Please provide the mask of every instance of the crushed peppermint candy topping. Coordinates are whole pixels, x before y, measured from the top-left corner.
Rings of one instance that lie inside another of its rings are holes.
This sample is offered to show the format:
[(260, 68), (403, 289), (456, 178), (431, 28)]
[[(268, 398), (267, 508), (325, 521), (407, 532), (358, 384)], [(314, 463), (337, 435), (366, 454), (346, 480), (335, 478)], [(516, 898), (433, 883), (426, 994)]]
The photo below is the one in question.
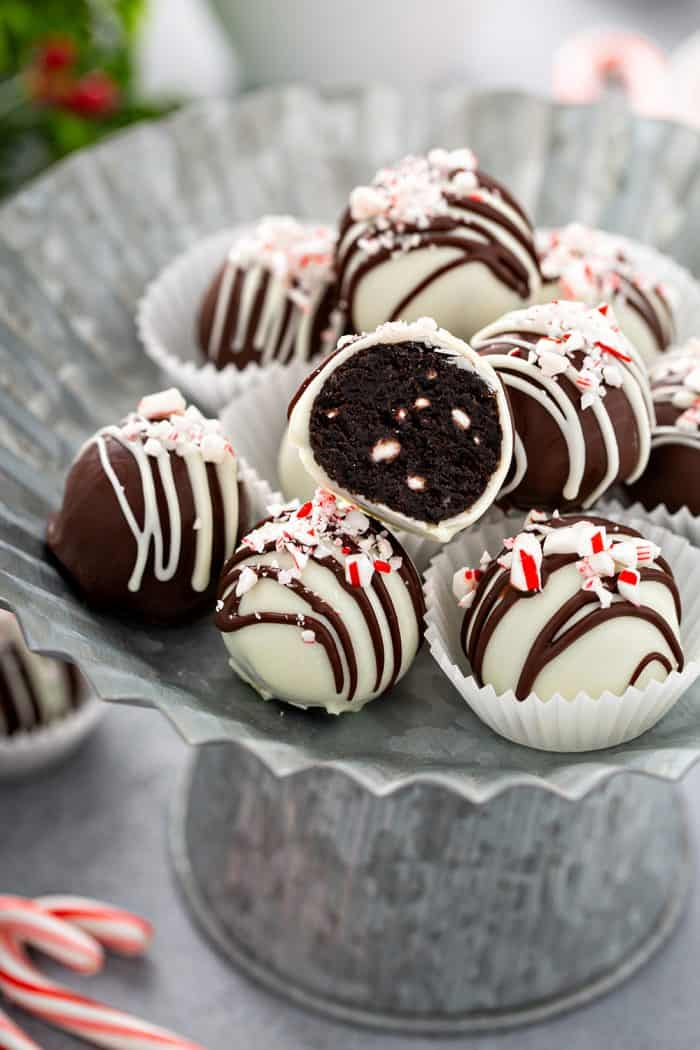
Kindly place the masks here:
[(465, 199), (489, 196), (492, 200), (497, 194), (491, 189), (487, 190), (480, 184), (477, 158), (468, 148), (453, 150), (433, 149), (426, 155), (408, 155), (393, 168), (384, 168), (378, 171), (371, 186), (357, 186), (350, 195), (349, 210), (353, 221), (367, 224), (367, 230), (358, 242), (360, 248), (370, 255), (382, 250), (407, 251), (421, 244), (420, 231), (428, 228), (434, 218), (449, 214), (450, 199)]
[(580, 223), (572, 223), (564, 227), (549, 231), (539, 231), (535, 236), (542, 274), (545, 280), (558, 282), (563, 298), (594, 304), (601, 299), (614, 302), (626, 298), (630, 285), (644, 292), (655, 292), (669, 302), (673, 299), (673, 291), (654, 279), (651, 275), (639, 271), (625, 243), (613, 235)]
[(171, 415), (184, 413), (186, 406), (186, 402), (180, 391), (175, 388), (170, 388), (163, 391), (149, 395), (145, 395), (139, 402), (137, 406), (137, 414), (152, 421), (168, 419)]
[[(542, 512), (531, 511), (520, 534), (503, 540), (505, 551), (496, 560), (496, 564), (509, 574), (509, 585), (524, 593), (536, 593), (543, 589), (543, 561), (547, 556), (576, 555), (576, 569), (581, 578), (581, 589), (596, 596), (602, 607), (607, 608), (614, 601), (629, 601), (635, 605), (640, 606), (640, 569), (655, 563), (660, 554), (660, 547), (642, 537), (610, 534), (604, 525), (585, 519), (575, 521), (570, 525), (553, 526)], [(466, 567), (459, 569), (453, 576), (453, 593), (460, 607), (468, 609), (473, 603), (476, 591), (486, 569), (494, 562), (485, 552), (478, 569)]]
[(674, 424), (678, 429), (693, 434), (700, 430), (700, 339), (692, 338), (683, 345), (662, 355), (650, 370), (653, 400), (656, 404), (669, 403), (674, 407), (682, 410)]
[(303, 309), (308, 307), (311, 299), (321, 290), (332, 281), (336, 234), (332, 228), (324, 225), (303, 224), (290, 216), (267, 216), (260, 221), (252, 232), (236, 241), (229, 254), (229, 261), (238, 266), (261, 265), (290, 289), (289, 295)]
[(235, 593), (237, 597), (241, 597), (250, 591), (255, 586), (258, 581), (258, 577), (254, 570), (248, 566), (244, 566), (241, 572), (237, 582)]
[(300, 578), (310, 558), (321, 560), (331, 556), (342, 563), (346, 581), (352, 586), (366, 588), (371, 585), (375, 573), (385, 575), (400, 571), (403, 559), (396, 555), (394, 543), (386, 530), (376, 531), (368, 517), (358, 508), (339, 499), (328, 490), (318, 489), (312, 499), (300, 505), (298, 501), (269, 508), (273, 516), (243, 538), (239, 550), (247, 548), (252, 554), (261, 554), (272, 545), (277, 552), (289, 554), (293, 566), (279, 570), (277, 580), (283, 587)]
[(224, 433), (219, 419), (206, 419), (195, 406), (188, 406), (179, 391), (173, 388), (162, 392), (146, 396), (139, 402), (136, 412), (130, 413), (117, 427), (120, 437), (129, 442), (142, 441), (144, 451), (148, 456), (157, 457), (170, 452), (185, 457), (197, 452), (206, 463), (222, 463), (228, 455), (235, 457), (233, 447)]
[(518, 343), (516, 356), (526, 357), (528, 363), (536, 367), (548, 378), (555, 382), (563, 375), (581, 391), (581, 407), (584, 411), (606, 396), (608, 387), (617, 388), (623, 386), (625, 366), (636, 363), (633, 349), (618, 327), (609, 304), (601, 303), (594, 309), (582, 303), (559, 300), (534, 306), (507, 315), (497, 324), (498, 330), (488, 329), (485, 338), (496, 339), (499, 331), (512, 336), (515, 341), (519, 333), (530, 333), (541, 336), (533, 343)]

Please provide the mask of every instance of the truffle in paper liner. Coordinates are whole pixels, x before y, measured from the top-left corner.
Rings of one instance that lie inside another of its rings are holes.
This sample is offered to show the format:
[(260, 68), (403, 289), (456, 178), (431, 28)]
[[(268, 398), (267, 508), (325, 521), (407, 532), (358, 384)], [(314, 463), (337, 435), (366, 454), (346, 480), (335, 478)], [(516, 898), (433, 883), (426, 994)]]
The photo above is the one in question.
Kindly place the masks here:
[(503, 547), (504, 529), (498, 525), (489, 525), (458, 537), (434, 558), (425, 576), (426, 616), (426, 639), (437, 663), (477, 716), (499, 734), (517, 744), (548, 751), (578, 752), (612, 747), (636, 738), (658, 722), (700, 675), (700, 553), (683, 538), (626, 512), (616, 514), (617, 520), (643, 532), (646, 538), (659, 545), (674, 574), (682, 602), (681, 642), (686, 659), (682, 672), (672, 671), (664, 681), (652, 683), (642, 690), (630, 686), (621, 697), (607, 692), (595, 698), (582, 693), (569, 700), (557, 695), (543, 702), (533, 693), (520, 702), (510, 690), (498, 696), (490, 685), (480, 687), (470, 672), (469, 664), (461, 649), (459, 638), (464, 612), (458, 605), (452, 590), (453, 573), (464, 565), (478, 565), (483, 550), (495, 551)]
[(18, 779), (30, 776), (56, 764), (70, 756), (95, 729), (107, 709), (101, 700), (88, 695), (78, 708), (47, 724), (31, 730), (18, 732), (6, 737), (0, 737), (0, 781)]
[(139, 304), (137, 314), (137, 328), (146, 353), (159, 366), (168, 383), (183, 390), (206, 412), (216, 416), (233, 396), (256, 385), (267, 370), (253, 363), (241, 370), (231, 365), (219, 370), (210, 362), (206, 362), (198, 344), (196, 326), (201, 300), (236, 238), (247, 232), (250, 227), (235, 227), (205, 238), (177, 257), (149, 284)]
[[(700, 286), (688, 269), (682, 266), (672, 258), (643, 243), (632, 238), (626, 237), (616, 232), (612, 236), (620, 245), (627, 258), (634, 264), (639, 273), (644, 275), (669, 289), (672, 302), (676, 342), (682, 342), (694, 335), (700, 334)], [(539, 240), (554, 231), (546, 228), (538, 228), (536, 232)]]
[[(229, 404), (221, 415), (221, 421), (225, 431), (231, 436), (236, 451), (254, 466), (260, 476), (267, 479), (274, 488), (284, 492), (283, 500), (295, 498), (295, 493), (283, 488), (279, 474), (279, 453), (287, 424), (287, 409), (292, 396), (311, 368), (307, 363), (298, 362), (287, 366), (272, 364), (265, 371), (265, 382), (240, 394)], [(434, 541), (391, 528), (419, 570), (423, 570), (441, 546)], [(489, 520), (502, 518), (502, 513), (496, 507), (489, 510)]]

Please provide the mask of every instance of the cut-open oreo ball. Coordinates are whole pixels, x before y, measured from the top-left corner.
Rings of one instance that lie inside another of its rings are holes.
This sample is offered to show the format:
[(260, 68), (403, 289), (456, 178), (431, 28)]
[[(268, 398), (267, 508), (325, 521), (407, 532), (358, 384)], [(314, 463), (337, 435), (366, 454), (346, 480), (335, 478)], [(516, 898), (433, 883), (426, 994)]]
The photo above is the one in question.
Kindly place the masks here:
[(290, 439), (299, 449), (303, 464), (316, 481), (390, 524), (444, 542), (480, 517), (494, 501), (510, 465), (513, 439), (508, 401), (492, 365), (428, 318), (413, 323), (391, 322), (381, 326), (373, 333), (341, 339), (337, 351), (307, 378), (290, 405)]

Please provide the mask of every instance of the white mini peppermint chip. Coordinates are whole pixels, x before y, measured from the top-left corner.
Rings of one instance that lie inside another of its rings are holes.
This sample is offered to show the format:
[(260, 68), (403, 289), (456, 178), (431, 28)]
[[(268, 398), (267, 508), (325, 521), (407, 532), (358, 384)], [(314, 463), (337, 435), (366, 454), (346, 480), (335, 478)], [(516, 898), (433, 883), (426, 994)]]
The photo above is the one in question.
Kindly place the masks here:
[(384, 438), (377, 441), (373, 447), (371, 453), (371, 457), (374, 463), (390, 462), (397, 458), (401, 452), (401, 445), (399, 441), (393, 438)]
[(316, 635), (314, 631), (309, 629), (304, 629), (301, 633), (301, 637), (304, 644), (311, 645), (315, 643), (316, 639)]

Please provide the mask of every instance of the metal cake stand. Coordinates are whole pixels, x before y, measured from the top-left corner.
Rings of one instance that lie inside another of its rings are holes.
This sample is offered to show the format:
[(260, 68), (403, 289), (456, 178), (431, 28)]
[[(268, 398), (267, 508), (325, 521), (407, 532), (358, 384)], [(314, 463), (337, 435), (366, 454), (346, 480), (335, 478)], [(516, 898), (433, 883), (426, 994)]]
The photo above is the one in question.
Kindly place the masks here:
[(690, 876), (685, 815), (676, 789), (633, 775), (618, 777), (574, 803), (537, 788), (512, 788), (487, 803), (474, 804), (438, 786), (415, 785), (380, 798), (333, 769), (307, 771), (279, 781), (246, 751), (222, 743), (199, 747), (182, 786), (171, 821), (171, 852), (185, 898), (203, 930), (228, 958), (266, 986), (303, 1005), (352, 1023), (417, 1033), (457, 1033), (508, 1027), (541, 1020), (592, 1000), (631, 976), (664, 943), (682, 914)]
[(589, 755), (542, 754), (512, 745), (477, 722), (425, 651), (395, 693), (356, 716), (334, 720), (262, 703), (229, 673), (220, 641), (209, 625), (147, 631), (91, 614), (44, 557), (45, 514), (56, 505), (68, 461), (86, 434), (130, 408), (159, 378), (137, 343), (132, 316), (144, 286), (166, 262), (202, 235), (270, 211), (332, 218), (350, 186), (393, 157), (437, 143), (473, 145), (486, 169), (505, 178), (544, 226), (576, 217), (642, 238), (700, 272), (700, 137), (674, 125), (634, 120), (615, 108), (561, 108), (520, 94), (473, 96), (455, 89), (409, 97), (381, 88), (326, 94), (291, 87), (229, 102), (196, 105), (165, 121), (137, 128), (56, 167), (0, 210), (0, 603), (17, 611), (31, 648), (75, 659), (105, 700), (158, 706), (196, 749), (172, 819), (173, 857), (188, 903), (215, 944), (247, 972), (299, 1002), (355, 1022), (415, 1031), (454, 1032), (528, 1022), (586, 1001), (627, 977), (663, 943), (681, 913), (689, 876), (684, 814), (673, 784), (700, 756), (700, 691), (694, 688), (655, 729), (628, 745)]

